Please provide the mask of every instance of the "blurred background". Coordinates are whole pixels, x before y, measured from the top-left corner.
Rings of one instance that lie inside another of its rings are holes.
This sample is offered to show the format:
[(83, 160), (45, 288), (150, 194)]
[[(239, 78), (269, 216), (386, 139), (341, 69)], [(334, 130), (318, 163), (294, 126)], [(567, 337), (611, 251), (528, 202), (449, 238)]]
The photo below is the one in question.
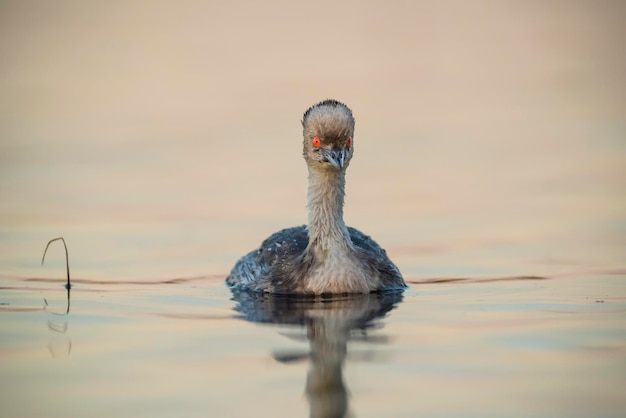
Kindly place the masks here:
[(305, 223), (306, 169), (301, 157), (301, 115), (310, 105), (329, 97), (349, 104), (356, 116), (355, 157), (348, 172), (346, 221), (379, 240), (409, 279), (455, 276), (563, 275), (624, 267), (626, 236), (626, 3), (619, 1), (315, 1), (220, 2), (190, 1), (1, 1), (0, 10), (0, 274), (19, 277), (63, 275), (62, 247), (53, 247), (44, 270), (38, 264), (47, 240), (62, 235), (67, 240), (74, 277), (110, 280), (226, 275), (235, 261), (277, 229)]

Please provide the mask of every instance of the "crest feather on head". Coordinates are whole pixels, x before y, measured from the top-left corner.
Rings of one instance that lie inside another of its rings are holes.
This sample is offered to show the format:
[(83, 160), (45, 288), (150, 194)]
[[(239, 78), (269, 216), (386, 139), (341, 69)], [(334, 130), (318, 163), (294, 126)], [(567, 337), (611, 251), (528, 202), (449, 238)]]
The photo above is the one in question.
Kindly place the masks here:
[(312, 106), (305, 111), (302, 121), (304, 138), (312, 138), (317, 135), (325, 142), (333, 142), (353, 135), (355, 122), (351, 110), (344, 103), (331, 99), (327, 99)]

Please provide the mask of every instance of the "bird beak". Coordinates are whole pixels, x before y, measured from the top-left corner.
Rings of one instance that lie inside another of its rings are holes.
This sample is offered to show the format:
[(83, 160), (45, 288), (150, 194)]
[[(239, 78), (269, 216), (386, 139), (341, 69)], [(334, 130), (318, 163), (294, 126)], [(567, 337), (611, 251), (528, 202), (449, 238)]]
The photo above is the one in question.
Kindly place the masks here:
[(346, 148), (335, 150), (337, 149), (329, 150), (325, 150), (324, 153), (325, 160), (331, 163), (334, 167), (338, 169), (343, 169), (344, 165), (346, 153)]

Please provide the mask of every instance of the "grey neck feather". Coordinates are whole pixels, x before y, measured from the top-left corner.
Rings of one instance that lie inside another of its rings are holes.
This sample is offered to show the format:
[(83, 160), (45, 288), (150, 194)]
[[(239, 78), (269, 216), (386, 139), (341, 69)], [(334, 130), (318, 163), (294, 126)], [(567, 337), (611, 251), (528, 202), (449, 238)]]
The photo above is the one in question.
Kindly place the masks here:
[(308, 220), (309, 248), (318, 254), (325, 254), (329, 249), (338, 247), (346, 249), (352, 248), (352, 243), (346, 226), (343, 219), (343, 208), (345, 192), (345, 171), (340, 171), (322, 170), (309, 167), (308, 208)]

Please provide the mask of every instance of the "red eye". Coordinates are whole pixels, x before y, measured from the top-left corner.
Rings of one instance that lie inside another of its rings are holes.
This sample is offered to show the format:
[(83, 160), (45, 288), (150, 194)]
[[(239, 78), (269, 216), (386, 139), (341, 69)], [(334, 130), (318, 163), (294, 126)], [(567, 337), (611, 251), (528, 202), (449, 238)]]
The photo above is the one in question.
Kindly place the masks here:
[(321, 141), (319, 137), (317, 136), (316, 135), (313, 139), (313, 146), (318, 147), (321, 145)]
[(352, 137), (349, 137), (346, 143), (346, 146), (349, 147), (352, 145)]

